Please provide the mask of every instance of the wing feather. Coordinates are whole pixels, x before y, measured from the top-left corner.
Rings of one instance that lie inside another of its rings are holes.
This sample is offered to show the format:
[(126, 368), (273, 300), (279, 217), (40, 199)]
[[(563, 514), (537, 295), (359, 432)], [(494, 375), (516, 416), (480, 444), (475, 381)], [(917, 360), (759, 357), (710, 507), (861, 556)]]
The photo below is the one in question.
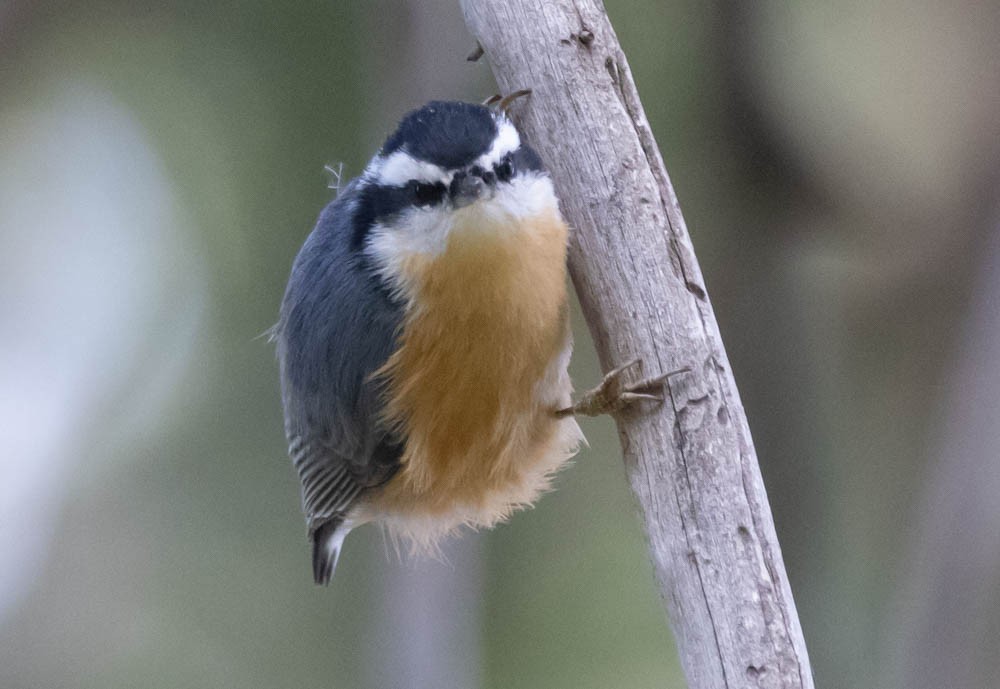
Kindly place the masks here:
[[(381, 483), (397, 469), (402, 445), (381, 423), (382, 404), (377, 384), (371, 380), (372, 374), (385, 363), (394, 348), (403, 312), (351, 244), (354, 231), (352, 220), (360, 184), (355, 180), (325, 209), (295, 260), (276, 330), (288, 451), (302, 484), (303, 511), (319, 552), (326, 552), (318, 540), (322, 533), (336, 531), (322, 526), (336, 522), (340, 540), (345, 516), (356, 499), (365, 489)], [(319, 571), (326, 571), (331, 563), (323, 561)]]

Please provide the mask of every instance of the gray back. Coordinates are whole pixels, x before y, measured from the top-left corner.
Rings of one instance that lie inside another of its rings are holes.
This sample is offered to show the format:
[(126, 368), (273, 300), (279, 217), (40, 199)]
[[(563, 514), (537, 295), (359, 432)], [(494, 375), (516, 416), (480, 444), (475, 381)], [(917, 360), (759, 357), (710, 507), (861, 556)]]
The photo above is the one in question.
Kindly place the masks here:
[(401, 440), (389, 437), (380, 423), (381, 400), (377, 381), (371, 381), (371, 374), (383, 365), (394, 349), (402, 316), (402, 306), (394, 302), (359, 252), (350, 248), (354, 231), (350, 223), (360, 184), (355, 179), (325, 208), (295, 260), (277, 325), (277, 342), (286, 430), (291, 454), (303, 484), (304, 505), (311, 530), (324, 520), (344, 512), (360, 490), (388, 479), (398, 466)]

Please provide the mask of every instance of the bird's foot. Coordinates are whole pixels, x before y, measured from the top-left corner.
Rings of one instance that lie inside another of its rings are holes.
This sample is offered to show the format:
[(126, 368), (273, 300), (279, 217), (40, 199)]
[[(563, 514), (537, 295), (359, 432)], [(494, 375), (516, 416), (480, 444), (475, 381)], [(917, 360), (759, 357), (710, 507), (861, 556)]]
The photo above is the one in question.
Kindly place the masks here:
[(571, 406), (555, 412), (558, 417), (574, 415), (598, 416), (605, 414), (614, 414), (639, 401), (653, 401), (660, 402), (664, 401), (663, 388), (669, 373), (627, 384), (622, 381), (623, 373), (639, 364), (641, 360), (637, 358), (608, 372), (598, 386), (586, 392)]

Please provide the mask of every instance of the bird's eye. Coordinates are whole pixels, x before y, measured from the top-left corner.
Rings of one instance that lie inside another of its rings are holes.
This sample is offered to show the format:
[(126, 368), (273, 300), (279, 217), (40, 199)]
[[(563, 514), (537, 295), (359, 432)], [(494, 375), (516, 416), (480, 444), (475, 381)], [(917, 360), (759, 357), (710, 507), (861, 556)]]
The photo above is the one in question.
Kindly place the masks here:
[(419, 206), (429, 206), (438, 203), (443, 197), (445, 189), (443, 184), (437, 183), (430, 183), (414, 182), (412, 188), (414, 202)]
[(496, 174), (498, 180), (502, 182), (508, 182), (514, 176), (514, 165), (512, 155), (509, 153), (494, 166), (494, 171)]

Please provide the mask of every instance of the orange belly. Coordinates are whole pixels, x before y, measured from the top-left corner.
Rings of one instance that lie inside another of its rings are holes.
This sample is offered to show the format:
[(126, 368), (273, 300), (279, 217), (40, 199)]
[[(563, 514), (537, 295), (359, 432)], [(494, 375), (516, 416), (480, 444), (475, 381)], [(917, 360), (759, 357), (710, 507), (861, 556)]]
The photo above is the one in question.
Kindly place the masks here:
[(531, 504), (548, 485), (549, 476), (571, 456), (581, 437), (573, 418), (556, 419), (553, 410), (570, 402), (570, 383), (565, 371), (570, 347), (565, 270), (567, 228), (555, 210), (517, 225), (492, 226), (480, 218), (469, 219), (475, 226), (455, 226), (441, 255), (410, 260), (406, 267), (411, 303), (400, 336), (400, 346), (379, 374), (387, 387), (387, 419), (407, 437), (400, 473), (367, 502), (393, 530), (426, 543), (459, 525), (491, 526), (518, 507)]

